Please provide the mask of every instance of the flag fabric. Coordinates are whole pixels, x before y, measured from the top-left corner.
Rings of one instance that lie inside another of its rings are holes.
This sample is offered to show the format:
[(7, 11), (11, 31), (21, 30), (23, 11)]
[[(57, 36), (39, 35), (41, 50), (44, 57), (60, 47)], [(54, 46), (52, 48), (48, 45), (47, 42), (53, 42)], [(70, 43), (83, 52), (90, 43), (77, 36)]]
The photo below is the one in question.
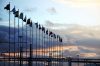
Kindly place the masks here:
[(10, 3), (8, 4), (4, 7), (4, 9), (9, 10), (10, 10)]
[(61, 37), (60, 42), (62, 42), (62, 38)]
[(32, 26), (32, 20), (29, 25), (30, 25), (31, 28)]
[(54, 38), (56, 39), (56, 34), (54, 34)]
[(27, 22), (27, 24), (30, 24), (30, 19), (28, 19)]
[(45, 34), (45, 27), (42, 26), (42, 30)]
[(13, 12), (14, 15), (16, 11), (15, 7), (10, 11)]
[(51, 37), (54, 37), (54, 33), (52, 31)]
[(36, 27), (37, 29), (38, 27), (38, 23), (35, 23)]
[(50, 30), (49, 35), (50, 36), (53, 34)]
[(57, 35), (57, 39), (59, 39), (59, 35)]
[(62, 42), (62, 39), (59, 35), (59, 42)]
[(26, 22), (26, 15), (25, 18), (24, 17), (23, 21)]
[(39, 31), (41, 29), (41, 25), (39, 23)]
[(15, 17), (19, 17), (19, 11), (16, 11), (15, 13)]
[(48, 35), (48, 30), (46, 30), (46, 34)]
[(19, 18), (23, 20), (23, 13), (20, 13), (20, 17)]
[(59, 38), (59, 42), (62, 42), (62, 38), (60, 36)]

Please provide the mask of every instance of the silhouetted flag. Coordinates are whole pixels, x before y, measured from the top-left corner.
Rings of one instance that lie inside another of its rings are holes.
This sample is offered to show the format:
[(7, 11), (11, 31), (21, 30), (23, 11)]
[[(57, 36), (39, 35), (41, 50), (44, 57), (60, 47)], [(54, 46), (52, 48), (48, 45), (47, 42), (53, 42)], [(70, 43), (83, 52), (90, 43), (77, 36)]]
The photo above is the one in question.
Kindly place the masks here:
[(30, 27), (32, 27), (32, 20), (30, 23)]
[(59, 39), (59, 35), (57, 35), (57, 39)]
[(38, 23), (35, 23), (36, 27), (37, 29), (38, 27)]
[(16, 11), (15, 7), (10, 11), (13, 12), (14, 15)]
[(56, 40), (56, 35), (54, 33), (54, 37)]
[(20, 13), (20, 17), (19, 18), (23, 20), (23, 13)]
[(15, 13), (15, 17), (19, 17), (19, 11), (16, 11)]
[(41, 29), (41, 25), (39, 23), (39, 31)]
[(46, 30), (46, 34), (48, 35), (48, 30)]
[(30, 24), (30, 19), (28, 19), (27, 22), (27, 24)]
[(4, 7), (4, 9), (9, 10), (10, 10), (10, 3), (8, 4)]
[(45, 34), (45, 27), (42, 26), (42, 30)]
[(50, 36), (53, 34), (50, 30), (49, 35)]
[(25, 18), (24, 17), (23, 21), (26, 22), (26, 15)]
[(61, 37), (60, 42), (62, 42), (62, 38)]
[(62, 42), (62, 39), (59, 35), (59, 42)]
[(51, 37), (54, 37), (54, 33), (52, 31)]

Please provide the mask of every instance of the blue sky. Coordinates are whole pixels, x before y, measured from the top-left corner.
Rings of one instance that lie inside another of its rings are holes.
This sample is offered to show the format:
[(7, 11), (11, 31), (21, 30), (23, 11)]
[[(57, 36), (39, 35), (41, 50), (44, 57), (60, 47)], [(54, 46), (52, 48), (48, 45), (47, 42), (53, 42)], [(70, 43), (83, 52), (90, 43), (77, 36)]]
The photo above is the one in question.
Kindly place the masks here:
[(6, 16), (2, 13), (6, 12), (2, 10), (3, 7), (9, 2), (11, 2), (11, 10), (14, 6), (15, 4), (16, 8), (17, 9), (18, 9), (26, 15), (27, 15), (27, 18), (30, 18), (34, 21), (32, 22), (37, 22), (37, 21), (42, 24), (45, 24), (46, 21), (49, 21), (54, 23), (67, 24), (77, 24), (87, 26), (95, 26), (100, 24), (99, 22), (100, 22), (99, 16), (100, 14), (100, 7), (99, 2), (100, 4), (99, 0), (90, 0), (92, 1), (88, 0), (1, 0), (1, 4), (0, 6), (1, 6), (2, 14), (5, 18)]

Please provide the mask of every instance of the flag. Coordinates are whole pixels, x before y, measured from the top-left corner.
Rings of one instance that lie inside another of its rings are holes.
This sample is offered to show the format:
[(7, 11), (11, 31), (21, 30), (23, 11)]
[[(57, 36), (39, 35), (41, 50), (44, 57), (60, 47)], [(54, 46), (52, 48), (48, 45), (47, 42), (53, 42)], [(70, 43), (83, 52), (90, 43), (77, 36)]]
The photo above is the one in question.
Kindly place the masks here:
[(23, 20), (23, 13), (20, 13), (20, 17), (19, 18)]
[(41, 29), (41, 25), (39, 23), (39, 31)]
[(19, 17), (19, 11), (16, 11), (15, 13), (15, 17)]
[(52, 31), (51, 37), (54, 37), (54, 33)]
[(35, 23), (36, 27), (37, 29), (38, 27), (38, 23)]
[(26, 22), (26, 15), (25, 18), (24, 17), (23, 21)]
[(30, 24), (30, 19), (28, 19), (27, 22), (27, 24)]
[(10, 3), (8, 4), (4, 7), (4, 9), (9, 10), (10, 10)]
[(51, 30), (49, 33), (49, 36), (53, 35), (52, 34)]
[(45, 29), (42, 25), (42, 30), (45, 34)]
[(30, 27), (32, 27), (32, 20), (30, 23)]
[(46, 30), (46, 34), (48, 35), (48, 30)]
[(61, 37), (60, 42), (62, 42), (62, 38)]
[(59, 38), (59, 42), (62, 42), (62, 38), (60, 36)]
[(16, 11), (15, 7), (10, 11), (13, 12), (14, 15)]
[(54, 37), (56, 40), (56, 35), (54, 33)]
[(57, 35), (57, 39), (59, 39), (59, 35)]
[(62, 42), (62, 39), (59, 35), (59, 42)]

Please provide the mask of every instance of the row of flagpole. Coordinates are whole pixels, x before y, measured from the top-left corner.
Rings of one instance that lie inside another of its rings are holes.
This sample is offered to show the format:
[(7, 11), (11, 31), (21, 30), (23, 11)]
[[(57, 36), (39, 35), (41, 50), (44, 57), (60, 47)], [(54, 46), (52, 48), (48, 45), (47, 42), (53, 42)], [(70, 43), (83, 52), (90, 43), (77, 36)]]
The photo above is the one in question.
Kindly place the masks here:
[[(27, 34), (28, 34), (27, 27), (28, 29), (27, 25), (29, 25), (30, 31), (30, 36), (31, 40), (30, 38), (30, 58), (32, 58), (31, 55), (32, 57), (31, 51), (32, 53), (32, 47), (31, 46), (33, 46), (32, 43), (33, 45), (33, 40), (35, 42), (33, 39), (35, 39), (32, 37), (36, 36), (36, 57), (37, 59), (38, 55), (37, 57), (38, 53), (38, 50), (37, 52), (38, 48), (38, 44), (37, 46), (38, 42), (38, 40), (40, 45), (42, 43), (42, 52), (44, 52), (44, 53), (41, 54), (44, 56), (45, 56), (45, 51), (45, 47), (44, 47), (46, 43), (46, 38), (48, 40), (49, 44), (49, 51), (47, 52), (50, 52), (49, 56), (50, 54), (53, 58), (53, 54), (50, 53), (54, 53), (52, 51), (54, 50), (52, 49), (53, 43), (55, 43), (55, 40), (58, 44), (57, 51), (58, 49), (57, 53), (59, 50), (59, 44), (62, 43), (62, 38), (58, 35), (57, 35), (53, 32), (47, 29), (43, 26), (42, 26), (38, 23), (39, 22), (35, 23), (36, 29), (36, 35), (33, 35), (33, 29), (34, 31), (33, 27), (33, 23), (31, 19), (29, 18), (27, 19), (26, 15), (24, 18), (24, 14), (21, 12), (20, 14), (19, 9), (17, 11), (14, 5), (14, 7), (11, 11), (10, 5), (10, 3), (8, 4), (3, 8), (9, 11), (9, 66), (10, 66), (10, 55), (11, 49), (10, 51), (11, 47), (11, 42), (10, 44), (11, 40), (10, 42), (11, 36), (10, 38), (11, 32), (10, 34), (11, 31), (10, 26), (11, 28), (10, 23), (11, 25), (10, 18), (10, 13), (12, 12), (14, 15), (14, 57), (15, 59), (15, 48), (16, 40), (15, 31), (16, 33), (15, 28), (15, 22), (16, 20), (15, 19), (18, 18), (18, 51), (19, 52), (21, 53), (18, 53), (18, 56), (18, 57), (23, 58), (21, 57), (23, 54), (23, 43), (24, 45), (23, 40), (23, 33), (24, 35), (23, 30), (24, 30), (23, 27), (23, 22), (27, 23), (26, 24), (26, 58), (28, 54), (27, 55), (28, 49), (27, 51), (28, 47), (27, 49), (28, 46), (27, 39), (28, 41), (27, 37), (28, 39)], [(19, 23), (19, 19), (23, 20), (22, 21), (22, 37), (19, 33), (20, 33), (19, 28), (20, 24)], [(20, 58), (20, 63), (19, 61), (20, 65), (21, 66), (21, 64), (23, 63)], [(40, 34), (41, 31), (42, 33), (42, 39), (41, 39)], [(15, 60), (14, 62), (14, 66), (15, 66)], [(38, 37), (37, 36), (39, 35), (39, 40)], [(59, 58), (59, 56), (56, 57)], [(40, 41), (41, 40), (42, 40), (42, 42)], [(37, 65), (37, 62), (36, 63)]]

